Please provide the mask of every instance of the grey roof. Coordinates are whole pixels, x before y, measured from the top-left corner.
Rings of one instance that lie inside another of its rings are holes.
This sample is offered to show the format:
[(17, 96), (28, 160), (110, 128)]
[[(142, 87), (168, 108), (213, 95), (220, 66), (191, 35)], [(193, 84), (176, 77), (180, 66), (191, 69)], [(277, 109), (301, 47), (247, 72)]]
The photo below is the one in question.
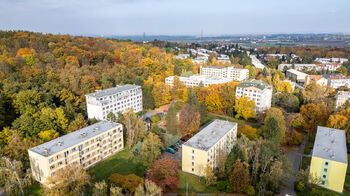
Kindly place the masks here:
[(312, 156), (344, 163), (348, 163), (347, 159), (347, 155), (346, 138), (345, 131), (342, 130), (318, 126), (314, 145), (313, 150)]
[(102, 97), (107, 96), (113, 95), (126, 90), (130, 90), (139, 87), (141, 87), (137, 85), (128, 84), (121, 86), (117, 86), (115, 87), (102, 90), (97, 90), (96, 92), (88, 94), (85, 96), (90, 96), (98, 98)]
[(222, 120), (216, 119), (203, 128), (195, 135), (186, 142), (185, 141), (184, 145), (198, 149), (207, 151), (208, 150), (214, 145), (229, 131), (234, 127), (237, 126), (237, 123)]
[(226, 68), (227, 67), (214, 66), (203, 66), (203, 68), (209, 68), (222, 69)]
[(244, 88), (251, 87), (255, 87), (260, 89), (263, 90), (268, 87), (270, 86), (265, 82), (261, 80), (252, 79), (248, 79), (250, 80), (247, 80), (238, 85), (238, 87)]
[(103, 121), (99, 122), (89, 126), (73, 132), (52, 140), (48, 142), (44, 143), (30, 149), (29, 150), (37, 153), (43, 156), (47, 157), (62, 151), (68, 148), (78, 144), (96, 136), (111, 129), (120, 125), (122, 125), (120, 123), (116, 123), (111, 121)]

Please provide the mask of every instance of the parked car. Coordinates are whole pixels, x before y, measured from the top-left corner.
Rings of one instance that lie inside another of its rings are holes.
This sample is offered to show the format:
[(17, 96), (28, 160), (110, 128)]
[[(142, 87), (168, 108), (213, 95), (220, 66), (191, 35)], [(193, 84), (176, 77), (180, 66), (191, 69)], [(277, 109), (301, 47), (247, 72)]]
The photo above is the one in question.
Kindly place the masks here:
[(175, 145), (171, 145), (173, 146), (169, 146), (176, 151), (177, 153), (178, 149)]
[(280, 151), (281, 155), (284, 155), (285, 153), (281, 148)]
[(175, 154), (177, 152), (175, 150), (170, 147), (168, 147), (167, 146), (166, 151), (172, 154)]
[(177, 147), (181, 148), (183, 143), (179, 141), (179, 142), (176, 143), (175, 146), (179, 146)]

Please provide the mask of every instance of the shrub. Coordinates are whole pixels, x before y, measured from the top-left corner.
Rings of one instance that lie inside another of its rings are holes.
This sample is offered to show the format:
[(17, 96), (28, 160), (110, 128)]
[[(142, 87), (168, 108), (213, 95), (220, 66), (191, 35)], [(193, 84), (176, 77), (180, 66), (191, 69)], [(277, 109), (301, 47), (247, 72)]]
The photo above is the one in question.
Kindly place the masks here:
[(251, 185), (249, 185), (249, 187), (248, 185), (245, 191), (245, 192), (248, 196), (252, 196), (255, 195), (255, 190), (253, 186)]
[(217, 190), (222, 191), (220, 192), (225, 192), (229, 184), (228, 181), (218, 181), (216, 186)]
[(295, 184), (295, 188), (297, 192), (303, 192), (305, 189), (305, 183), (302, 181), (296, 181)]
[(153, 115), (151, 118), (152, 123), (155, 123), (160, 121), (161, 119), (159, 115)]
[(303, 138), (302, 134), (297, 131), (294, 128), (289, 135), (290, 136), (286, 138), (286, 144), (291, 145), (300, 145), (302, 142)]
[(131, 193), (135, 192), (135, 190), (139, 184), (144, 184), (144, 182), (143, 178), (139, 177), (134, 174), (131, 174), (126, 176), (116, 173), (114, 174), (112, 174), (108, 179), (110, 183), (116, 186), (122, 187), (124, 191)]

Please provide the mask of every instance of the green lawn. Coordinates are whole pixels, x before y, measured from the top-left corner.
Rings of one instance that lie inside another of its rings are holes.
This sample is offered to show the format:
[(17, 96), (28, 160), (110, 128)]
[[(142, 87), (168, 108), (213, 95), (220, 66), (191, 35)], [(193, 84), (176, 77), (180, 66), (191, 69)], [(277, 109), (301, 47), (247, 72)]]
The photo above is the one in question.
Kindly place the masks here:
[(191, 192), (200, 193), (213, 193), (217, 192), (216, 188), (214, 187), (207, 187), (201, 183), (200, 179), (202, 179), (199, 177), (188, 173), (182, 172), (180, 169), (179, 172), (179, 184), (180, 186), (178, 190), (179, 193), (185, 193), (186, 191), (186, 184), (188, 184), (188, 193), (193, 193)]
[(123, 150), (115, 155), (99, 163), (95, 166), (87, 171), (93, 177), (93, 181), (98, 181), (107, 180), (107, 179), (111, 174), (116, 173), (123, 174), (121, 175), (135, 174), (141, 177), (145, 174), (145, 170), (140, 161), (134, 157), (134, 155), (128, 150)]
[(26, 195), (31, 196), (39, 196), (44, 195), (44, 190), (40, 185), (38, 182), (34, 181), (32, 185), (29, 187), (28, 187), (26, 191)]

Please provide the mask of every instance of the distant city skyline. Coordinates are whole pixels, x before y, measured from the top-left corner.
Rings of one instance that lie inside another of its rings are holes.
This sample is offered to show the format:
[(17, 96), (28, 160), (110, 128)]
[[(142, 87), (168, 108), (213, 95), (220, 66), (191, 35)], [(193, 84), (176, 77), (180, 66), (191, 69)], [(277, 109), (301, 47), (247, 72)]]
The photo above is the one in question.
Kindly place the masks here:
[(350, 0), (296, 0), (292, 1), (272, 0), (248, 0), (244, 1), (232, 0), (211, 1), (207, 0), (102, 0), (98, 1), (86, 0), (7, 0), (0, 0), (0, 30), (24, 30), (47, 33), (55, 33), (79, 35), (143, 35), (144, 31), (148, 35), (187, 35), (200, 36), (203, 30), (203, 36), (233, 35), (248, 34), (307, 33), (339, 33), (350, 34), (350, 26), (348, 21), (350, 14), (348, 10), (350, 6)]

